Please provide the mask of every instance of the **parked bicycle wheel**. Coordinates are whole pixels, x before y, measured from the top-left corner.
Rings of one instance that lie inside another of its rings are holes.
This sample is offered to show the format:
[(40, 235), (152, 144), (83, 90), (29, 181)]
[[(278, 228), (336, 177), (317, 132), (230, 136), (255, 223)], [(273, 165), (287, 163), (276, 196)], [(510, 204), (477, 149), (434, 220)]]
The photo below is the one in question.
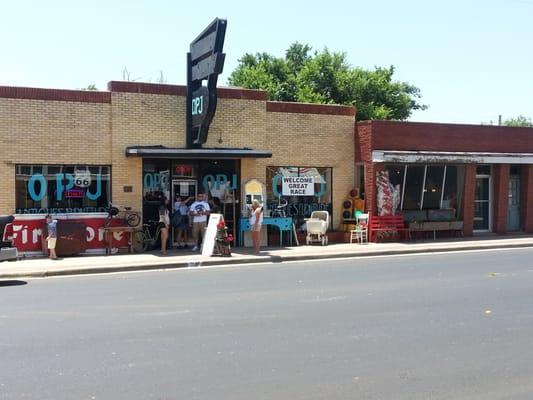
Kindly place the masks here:
[(149, 245), (150, 239), (148, 239), (143, 231), (138, 231), (134, 233), (132, 246), (135, 253), (142, 253), (147, 251)]
[(140, 218), (139, 214), (132, 212), (134, 213), (129, 213), (126, 217), (126, 222), (128, 226), (134, 227), (138, 226), (140, 222)]

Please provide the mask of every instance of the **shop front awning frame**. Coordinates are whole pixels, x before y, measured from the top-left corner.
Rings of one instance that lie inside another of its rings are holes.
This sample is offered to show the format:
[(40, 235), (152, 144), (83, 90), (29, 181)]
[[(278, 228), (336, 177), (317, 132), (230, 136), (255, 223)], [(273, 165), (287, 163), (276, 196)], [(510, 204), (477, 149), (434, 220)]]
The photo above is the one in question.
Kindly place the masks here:
[(192, 149), (184, 148), (170, 148), (162, 146), (132, 146), (126, 148), (126, 157), (132, 157), (155, 158), (184, 159), (230, 159), (253, 158), (272, 158), (272, 152), (264, 150), (257, 150), (246, 148), (196, 148)]
[(533, 164), (533, 153), (510, 153), (466, 152), (439, 152), (417, 151), (372, 150), (372, 162), (383, 163), (432, 163), (477, 164)]

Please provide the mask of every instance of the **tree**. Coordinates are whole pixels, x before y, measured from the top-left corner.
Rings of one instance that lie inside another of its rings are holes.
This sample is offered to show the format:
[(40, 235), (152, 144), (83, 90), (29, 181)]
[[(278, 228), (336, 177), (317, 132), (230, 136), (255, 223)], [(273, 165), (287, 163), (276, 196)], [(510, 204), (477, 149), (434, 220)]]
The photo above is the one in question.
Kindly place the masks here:
[(533, 127), (533, 123), (531, 119), (522, 115), (519, 115), (518, 117), (505, 120), (503, 124), (507, 126), (520, 127)]
[(98, 90), (95, 84), (91, 84), (86, 87), (81, 89), (82, 90), (92, 91), (96, 91)]
[(350, 66), (345, 53), (331, 52), (327, 49), (310, 54), (312, 49), (308, 45), (295, 42), (287, 50), (284, 58), (275, 57), (267, 53), (246, 54), (239, 60), (239, 64), (228, 79), (229, 85), (265, 90), (270, 100), (282, 101), (353, 105), (357, 108), (357, 120), (378, 119), (388, 119), (403, 120), (408, 118), (414, 110), (425, 110), (428, 106), (418, 103), (421, 91), (411, 84), (393, 80), (394, 66), (386, 68), (376, 67), (372, 71)]

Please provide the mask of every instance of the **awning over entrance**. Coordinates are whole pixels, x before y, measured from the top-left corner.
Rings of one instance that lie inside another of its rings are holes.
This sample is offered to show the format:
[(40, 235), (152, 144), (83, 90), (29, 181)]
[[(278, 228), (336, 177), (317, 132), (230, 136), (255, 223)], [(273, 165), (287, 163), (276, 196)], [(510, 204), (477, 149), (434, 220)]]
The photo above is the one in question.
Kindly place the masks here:
[(467, 152), (437, 152), (415, 151), (372, 150), (372, 162), (379, 162), (402, 163), (457, 163), (461, 164), (466, 163), (489, 164), (533, 164), (533, 153), (489, 153)]
[(126, 148), (126, 156), (133, 157), (156, 158), (168, 158), (183, 159), (187, 158), (202, 159), (229, 159), (252, 158), (272, 158), (272, 151), (257, 150), (246, 148), (237, 149), (231, 148), (200, 148), (196, 149), (176, 148), (169, 148), (162, 146), (134, 146)]

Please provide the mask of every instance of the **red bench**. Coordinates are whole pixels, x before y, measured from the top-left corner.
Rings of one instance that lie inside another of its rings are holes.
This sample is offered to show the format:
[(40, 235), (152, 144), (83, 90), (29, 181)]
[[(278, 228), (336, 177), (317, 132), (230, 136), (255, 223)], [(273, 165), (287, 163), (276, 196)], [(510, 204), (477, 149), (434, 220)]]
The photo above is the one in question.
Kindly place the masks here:
[(406, 227), (402, 215), (391, 215), (389, 216), (370, 216), (369, 225), (369, 241), (376, 242), (379, 238), (383, 239), (388, 238), (403, 237), (403, 240), (410, 239), (410, 231), (408, 227)]

